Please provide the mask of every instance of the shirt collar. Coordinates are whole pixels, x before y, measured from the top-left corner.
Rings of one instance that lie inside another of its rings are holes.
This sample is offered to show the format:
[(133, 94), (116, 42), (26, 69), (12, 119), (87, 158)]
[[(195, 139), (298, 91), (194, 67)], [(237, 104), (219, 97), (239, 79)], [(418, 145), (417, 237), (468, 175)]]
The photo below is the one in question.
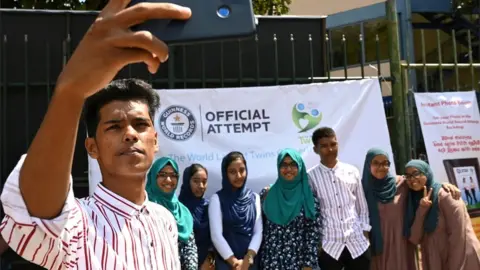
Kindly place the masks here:
[(93, 196), (93, 198), (101, 204), (108, 208), (112, 211), (126, 218), (130, 218), (145, 213), (149, 213), (149, 204), (148, 195), (145, 191), (145, 200), (142, 205), (137, 205), (116, 194), (109, 190), (104, 186), (100, 182), (95, 189)]
[(332, 171), (332, 170), (334, 171), (338, 169), (340, 164), (340, 162), (337, 158), (337, 162), (333, 168), (330, 168), (326, 166), (320, 162), (319, 164), (319, 168), (322, 170), (328, 171)]

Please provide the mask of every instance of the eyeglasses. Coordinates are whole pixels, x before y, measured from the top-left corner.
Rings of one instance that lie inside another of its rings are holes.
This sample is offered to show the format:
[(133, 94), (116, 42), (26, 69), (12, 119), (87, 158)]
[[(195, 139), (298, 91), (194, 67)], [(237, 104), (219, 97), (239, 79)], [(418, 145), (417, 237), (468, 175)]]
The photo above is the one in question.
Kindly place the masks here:
[(289, 168), (293, 170), (296, 169), (298, 169), (298, 165), (294, 162), (290, 162), (292, 163), (281, 163), (280, 166), (281, 169), (287, 169)]
[(391, 164), (389, 161), (384, 161), (386, 162), (380, 162), (382, 163), (377, 162), (373, 162), (371, 163), (372, 165), (373, 166), (377, 168), (383, 167), (385, 168), (389, 168)]
[(157, 177), (159, 177), (161, 179), (165, 179), (170, 178), (172, 180), (178, 180), (179, 175), (175, 173), (165, 173), (162, 172), (158, 173)]
[(418, 171), (415, 172), (411, 174), (405, 174), (404, 176), (405, 180), (410, 181), (414, 180), (418, 180), (423, 174), (422, 172)]

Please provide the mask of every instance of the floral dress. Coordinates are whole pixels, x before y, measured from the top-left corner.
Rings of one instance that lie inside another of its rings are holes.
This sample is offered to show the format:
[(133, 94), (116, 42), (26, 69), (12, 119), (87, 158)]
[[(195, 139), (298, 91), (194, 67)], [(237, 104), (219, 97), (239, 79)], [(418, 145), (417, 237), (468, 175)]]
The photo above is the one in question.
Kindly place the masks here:
[[(300, 214), (291, 222), (285, 226), (278, 225), (270, 221), (263, 216), (263, 240), (260, 252), (261, 266), (261, 270), (300, 270), (304, 267), (309, 267), (314, 269), (318, 267), (318, 246), (320, 242), (320, 231), (321, 219), (319, 203), (315, 198), (315, 206), (318, 212), (316, 220), (310, 220), (305, 218), (303, 208)], [(267, 190), (263, 189), (260, 194), (262, 205), (267, 193)]]
[(195, 241), (194, 234), (192, 233), (187, 242), (179, 241), (179, 250), (181, 269), (184, 270), (198, 270), (198, 258), (197, 247)]

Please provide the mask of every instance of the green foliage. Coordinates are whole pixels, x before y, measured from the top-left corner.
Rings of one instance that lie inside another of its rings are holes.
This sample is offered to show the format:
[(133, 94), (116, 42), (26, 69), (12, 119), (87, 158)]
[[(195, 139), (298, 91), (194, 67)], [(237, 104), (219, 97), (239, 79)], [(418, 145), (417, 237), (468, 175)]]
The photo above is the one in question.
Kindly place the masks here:
[(254, 13), (258, 15), (279, 15), (286, 14), (290, 11), (289, 6), (291, 4), (292, 0), (251, 0), (253, 1), (253, 5)]
[[(12, 8), (33, 9), (78, 10), (101, 10), (109, 0), (0, 0), (1, 6), (3, 8)], [(293, 0), (252, 0), (253, 2), (254, 13), (258, 15), (278, 15), (287, 14), (289, 11), (289, 6)]]
[(452, 0), (452, 9), (453, 13), (458, 14), (478, 14), (480, 10), (480, 1), (478, 0)]

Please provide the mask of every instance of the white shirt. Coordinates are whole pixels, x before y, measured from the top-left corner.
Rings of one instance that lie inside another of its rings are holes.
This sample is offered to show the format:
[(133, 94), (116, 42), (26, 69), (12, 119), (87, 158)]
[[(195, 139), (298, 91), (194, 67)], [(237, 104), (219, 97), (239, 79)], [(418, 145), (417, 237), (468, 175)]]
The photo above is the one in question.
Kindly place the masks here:
[(96, 189), (93, 196), (82, 199), (75, 199), (71, 188), (62, 211), (60, 215), (54, 219), (48, 220), (30, 216), (19, 189), (19, 172), (26, 156), (24, 154), (9, 176), (2, 192), (1, 199), (6, 215), (0, 227), (1, 233), (4, 239), (15, 252), (25, 259), (48, 269), (80, 269), (84, 270), (113, 269), (137, 270), (152, 269), (176, 270), (180, 268), (177, 239), (178, 235), (176, 223), (173, 216), (168, 210), (161, 206), (146, 200), (141, 207), (115, 194), (99, 184)]
[(322, 233), (322, 250), (338, 261), (338, 259), (346, 246), (353, 259), (363, 254), (369, 247), (369, 242), (362, 232), (366, 231), (370, 231), (368, 207), (361, 182), (358, 169), (351, 165), (344, 163), (338, 162), (334, 168), (328, 168), (321, 163), (308, 171), (309, 181), (311, 186), (320, 202), (321, 213), (323, 218), (321, 231)]
[[(210, 200), (208, 211), (211, 239), (214, 246), (217, 251), (224, 260), (226, 260), (234, 254), (226, 240), (223, 236), (223, 229), (222, 214), (220, 202), (218, 195), (214, 193)], [(254, 228), (252, 238), (250, 243), (249, 248), (257, 253), (261, 244), (262, 239), (263, 225), (262, 220), (260, 198), (258, 194), (255, 194), (255, 199), (256, 215)]]

